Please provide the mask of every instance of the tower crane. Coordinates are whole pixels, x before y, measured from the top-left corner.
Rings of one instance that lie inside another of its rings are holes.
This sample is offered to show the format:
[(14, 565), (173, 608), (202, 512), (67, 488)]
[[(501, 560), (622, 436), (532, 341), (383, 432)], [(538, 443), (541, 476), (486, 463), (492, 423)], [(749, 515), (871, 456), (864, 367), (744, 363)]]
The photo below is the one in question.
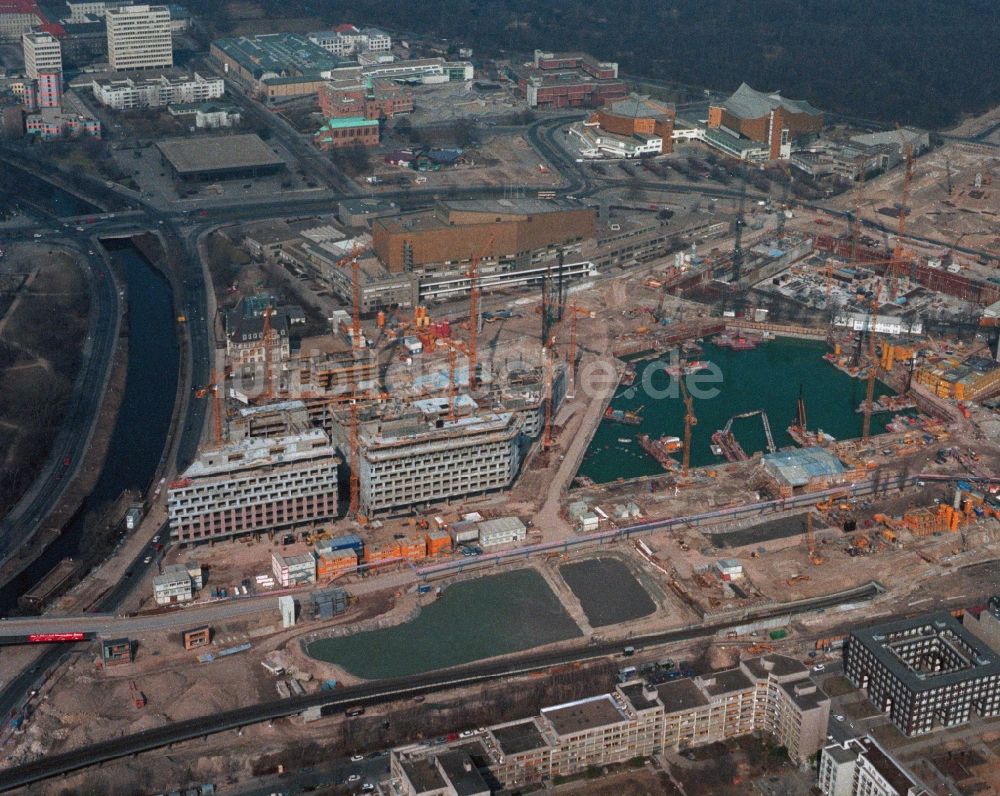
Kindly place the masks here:
[(851, 226), (850, 230), (851, 238), (851, 259), (855, 261), (858, 259), (861, 233), (861, 208), (864, 197), (865, 165), (865, 158), (863, 155), (859, 157), (859, 175), (854, 187), (854, 212), (851, 221)]
[(743, 262), (742, 231), (746, 223), (744, 215), (746, 195), (746, 181), (744, 178), (741, 183), (737, 216), (735, 220), (734, 239), (734, 244), (732, 256), (732, 278), (731, 283), (733, 287), (737, 287), (740, 279)]
[(460, 352), (468, 357), (468, 346), (461, 341), (453, 338), (439, 338), (438, 342), (448, 348), (448, 361), (449, 365), (448, 388), (448, 420), (455, 420), (455, 400), (457, 393), (457, 381), (456, 376), (457, 356)]
[(555, 341), (552, 337), (548, 345), (542, 349), (545, 378), (545, 392), (544, 397), (545, 405), (544, 428), (542, 442), (543, 449), (549, 449), (554, 443), (552, 432), (553, 416), (554, 345)]
[(209, 384), (195, 391), (195, 398), (206, 398), (210, 392), (212, 397), (213, 444), (217, 447), (221, 446), (223, 433), (223, 408), (222, 393), (224, 385), (217, 371), (212, 371)]
[(265, 363), (264, 384), (264, 389), (260, 397), (264, 401), (270, 400), (274, 395), (273, 380), (274, 342), (276, 334), (271, 322), (274, 311), (272, 306), (268, 305), (263, 311), (262, 342)]
[(575, 395), (576, 366), (577, 354), (577, 317), (586, 317), (590, 318), (594, 317), (594, 313), (590, 311), (582, 309), (577, 303), (571, 302), (567, 307), (567, 311), (570, 316), (570, 326), (569, 345), (567, 355), (567, 359), (570, 371), (570, 383), (571, 387), (568, 393), (568, 397)]
[(898, 282), (904, 267), (906, 257), (903, 242), (906, 226), (906, 217), (909, 211), (910, 190), (912, 181), (914, 166), (913, 150), (911, 142), (906, 141), (900, 127), (900, 135), (903, 142), (903, 150), (905, 162), (905, 167), (901, 198), (898, 214), (897, 232), (890, 265), (889, 300), (895, 301), (898, 289)]
[(684, 428), (684, 441), (682, 457), (682, 474), (686, 479), (689, 471), (692, 429), (697, 423), (697, 419), (694, 412), (692, 396), (688, 392), (683, 375), (684, 371), (684, 366), (682, 362), (681, 366), (679, 379), (681, 394), (685, 405)]
[(824, 560), (818, 553), (813, 526), (813, 516), (810, 510), (806, 515), (806, 537), (809, 560), (813, 566), (818, 566), (822, 564)]
[(470, 389), (474, 389), (478, 382), (476, 374), (477, 368), (477, 341), (479, 317), (479, 308), (480, 290), (478, 272), (479, 263), (495, 242), (497, 236), (493, 235), (486, 242), (471, 258), (469, 268), (466, 275), (470, 282), (469, 295), (469, 340), (468, 345), (469, 373), (469, 381)]
[(866, 396), (863, 408), (863, 418), (862, 441), (867, 442), (870, 436), (871, 419), (873, 407), (874, 390), (878, 364), (876, 357), (875, 322), (878, 305), (878, 296), (882, 285), (877, 285), (873, 295), (869, 317), (869, 329), (868, 348), (869, 368), (867, 376)]
[(338, 261), (337, 266), (351, 265), (352, 303), (352, 317), (351, 338), (352, 348), (356, 349), (365, 347), (360, 318), (361, 310), (361, 279), (359, 258), (364, 249), (356, 240), (352, 245), (350, 255)]
[(360, 506), (360, 476), (359, 472), (360, 462), (360, 449), (358, 421), (358, 409), (356, 400), (352, 400), (349, 405), (350, 411), (349, 445), (350, 453), (349, 503), (350, 513), (357, 518)]

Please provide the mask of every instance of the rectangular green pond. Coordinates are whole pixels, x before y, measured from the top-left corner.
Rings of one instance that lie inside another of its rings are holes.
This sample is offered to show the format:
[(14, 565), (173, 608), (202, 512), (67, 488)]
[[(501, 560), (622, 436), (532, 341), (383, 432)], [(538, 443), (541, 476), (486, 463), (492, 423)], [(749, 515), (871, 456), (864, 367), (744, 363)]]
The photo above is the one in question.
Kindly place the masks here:
[(308, 654), (319, 660), (339, 665), (355, 676), (368, 680), (400, 677), (471, 662), (581, 636), (582, 632), (565, 610), (542, 576), (531, 568), (459, 582), (448, 587), (436, 601), (424, 607), (414, 620), (393, 627), (364, 632), (349, 636), (317, 640), (307, 647)]
[(561, 566), (558, 571), (579, 601), (589, 623), (594, 627), (603, 627), (641, 618), (654, 612), (657, 607), (647, 592), (622, 561), (615, 558), (591, 558)]
[[(795, 418), (800, 384), (805, 398), (809, 431), (820, 429), (839, 440), (861, 437), (863, 415), (856, 411), (865, 398), (866, 381), (850, 377), (822, 358), (829, 346), (820, 341), (780, 338), (762, 343), (752, 351), (735, 351), (704, 342), (703, 353), (689, 358), (715, 363), (723, 376), (717, 385), (697, 381), (702, 387), (716, 386), (720, 392), (714, 398), (694, 398), (694, 411), (698, 421), (692, 431), (691, 466), (701, 466), (726, 463), (724, 458), (711, 453), (711, 435), (724, 427), (730, 416), (762, 408), (768, 415), (777, 448), (796, 445), (786, 430)], [(611, 407), (639, 412), (643, 422), (637, 426), (601, 421), (577, 473), (598, 483), (665, 473), (657, 461), (644, 452), (636, 438), (641, 433), (655, 438), (666, 435), (684, 438), (684, 405), (679, 396), (652, 397), (642, 387), (646, 380), (656, 390), (665, 391), (669, 378), (661, 368), (668, 358), (665, 354), (660, 361), (637, 363), (637, 379), (631, 387), (619, 387)], [(733, 434), (748, 454), (765, 450), (765, 437), (760, 417), (733, 421)], [(873, 414), (872, 434), (882, 433), (892, 414)], [(892, 392), (877, 381), (875, 397)], [(690, 386), (698, 376), (686, 378)]]

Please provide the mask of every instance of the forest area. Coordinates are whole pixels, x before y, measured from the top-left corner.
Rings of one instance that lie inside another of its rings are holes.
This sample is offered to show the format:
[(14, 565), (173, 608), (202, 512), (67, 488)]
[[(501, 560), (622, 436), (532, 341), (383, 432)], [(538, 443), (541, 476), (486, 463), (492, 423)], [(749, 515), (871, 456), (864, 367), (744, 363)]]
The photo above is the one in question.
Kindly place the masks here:
[[(354, 0), (350, 3), (315, 0), (262, 0), (258, 7), (267, 18), (310, 17), (331, 25), (343, 22), (378, 25), (396, 34), (436, 36), (476, 50), (476, 57), (526, 57), (535, 49), (588, 51), (603, 59), (617, 61), (627, 74), (732, 92), (743, 80), (762, 90), (779, 90), (789, 97), (803, 98), (824, 109), (851, 116), (936, 128), (951, 126), (964, 114), (978, 113), (1000, 102), (1000, 74), (993, 66), (1000, 61), (1000, 7), (992, 0), (887, 0), (878, 4), (862, 0), (775, 0), (752, 2), (717, 0), (500, 0), (485, 4), (475, 0)], [(194, 13), (207, 16), (219, 36), (233, 29), (234, 16), (253, 3), (220, 4), (213, 0), (193, 0), (188, 5)]]

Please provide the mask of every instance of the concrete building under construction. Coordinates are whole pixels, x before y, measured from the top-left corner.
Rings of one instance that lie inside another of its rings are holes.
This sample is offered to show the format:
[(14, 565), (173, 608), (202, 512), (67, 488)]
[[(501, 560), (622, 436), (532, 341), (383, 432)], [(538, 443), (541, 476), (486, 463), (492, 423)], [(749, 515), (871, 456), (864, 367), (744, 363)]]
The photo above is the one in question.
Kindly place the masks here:
[(310, 429), (301, 433), (280, 437), (249, 437), (215, 449), (204, 451), (179, 479), (171, 484), (168, 493), (168, 513), (172, 540), (181, 543), (201, 542), (255, 532), (263, 532), (300, 523), (316, 522), (333, 518), (337, 512), (337, 470), (340, 460), (326, 433), (320, 429)]
[[(361, 512), (367, 516), (383, 515), (458, 498), (505, 489), (513, 482), (521, 462), (521, 418), (518, 413), (507, 411), (472, 411), (451, 419), (441, 412), (442, 401), (426, 400), (414, 402), (413, 411), (397, 419), (378, 419), (361, 423), (359, 429), (359, 472)], [(347, 440), (341, 440), (342, 449), (347, 451)], [(346, 423), (339, 433), (346, 435)]]

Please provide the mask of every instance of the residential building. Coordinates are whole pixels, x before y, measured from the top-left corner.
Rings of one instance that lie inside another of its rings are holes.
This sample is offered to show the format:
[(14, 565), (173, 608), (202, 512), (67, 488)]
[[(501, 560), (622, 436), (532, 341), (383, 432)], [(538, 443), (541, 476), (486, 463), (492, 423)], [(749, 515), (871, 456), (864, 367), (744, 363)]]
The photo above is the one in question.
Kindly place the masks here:
[(200, 103), (179, 103), (168, 106), (168, 111), (172, 117), (189, 121), (193, 120), (195, 129), (219, 129), (237, 126), (242, 122), (242, 111), (238, 105), (209, 101)]
[(380, 124), (378, 120), (365, 118), (360, 116), (351, 117), (330, 117), (314, 134), (314, 143), (323, 150), (339, 149), (357, 145), (364, 147), (373, 147), (379, 145), (380, 135)]
[(510, 487), (519, 469), (521, 457), (519, 444), (520, 418), (512, 412), (491, 412), (473, 413), (450, 420), (441, 413), (440, 401), (417, 401), (415, 414), (398, 419), (363, 422), (359, 431), (360, 485), (361, 511), (368, 516), (397, 512), (468, 496), (501, 490)]
[(106, 8), (105, 15), (107, 30), (107, 48), (109, 63), (114, 71), (142, 70), (168, 68), (173, 66), (170, 11), (165, 5), (129, 5)]
[(110, 8), (119, 8), (132, 5), (133, 0), (65, 0), (69, 11), (67, 22), (76, 23), (85, 22), (89, 16), (104, 17), (106, 11)]
[(913, 618), (891, 621), (851, 632), (845, 656), (845, 676), (857, 687), (865, 690), (869, 700), (880, 710), (884, 711), (896, 727), (906, 736), (931, 732), (936, 726), (951, 727), (967, 723), (974, 712), (981, 717), (1000, 716), (1000, 655), (946, 611)]
[(559, 247), (567, 247), (595, 236), (595, 214), (593, 209), (565, 200), (514, 199), (439, 202), (433, 210), (377, 219), (372, 222), (373, 247), (383, 265), (392, 273), (427, 269), (431, 265), (455, 265), (470, 261), (474, 254), (480, 255), (481, 267), (497, 264), (504, 270), (529, 265), (547, 255), (554, 256)]
[(46, 109), (60, 109), (63, 103), (62, 78), (62, 71), (44, 72), (39, 73), (35, 86), (35, 103), (37, 108)]
[(38, 113), (26, 115), (25, 128), (28, 135), (33, 135), (44, 141), (85, 137), (101, 138), (101, 126), (99, 121), (91, 116), (76, 98), (69, 94), (64, 96), (60, 107), (42, 107)]
[(59, 39), (49, 33), (34, 31), (22, 34), (22, 46), (26, 76), (30, 79), (38, 79), (40, 73), (61, 74), (63, 69), (61, 48)]
[(272, 571), (277, 582), (280, 586), (286, 588), (306, 584), (315, 583), (317, 578), (316, 558), (310, 553), (295, 555), (285, 555), (275, 551), (272, 555)]
[(326, 50), (340, 57), (348, 57), (358, 52), (387, 53), (391, 51), (391, 36), (375, 28), (359, 29), (349, 24), (344, 24), (331, 31), (316, 32), (308, 34), (308, 39), (312, 42)]
[(157, 605), (165, 605), (193, 601), (194, 592), (200, 590), (202, 586), (201, 566), (192, 563), (182, 564), (178, 563), (163, 566), (160, 574), (154, 577), (153, 584), (154, 598)]
[(533, 64), (527, 66), (507, 65), (507, 77), (514, 82), (530, 107), (549, 109), (568, 107), (599, 107), (607, 102), (624, 98), (629, 93), (625, 82), (618, 79), (618, 64), (613, 62), (601, 62), (584, 53), (554, 53), (535, 50)]
[(929, 792), (894, 758), (870, 736), (850, 740), (842, 744), (832, 743), (823, 748), (820, 759), (818, 785), (821, 796), (929, 796)]
[(439, 763), (449, 755), (458, 754), (476, 762), (482, 775), (495, 778), (506, 791), (525, 790), (544, 780), (577, 774), (593, 766), (613, 765), (673, 748), (709, 743), (755, 732), (767, 732), (776, 744), (786, 745), (793, 760), (802, 764), (819, 749), (825, 737), (830, 702), (808, 677), (808, 670), (798, 662), (777, 654), (742, 661), (740, 667), (693, 680), (679, 677), (657, 685), (634, 679), (620, 684), (611, 692), (541, 709), (539, 716), (511, 721), (488, 728), (468, 738), (443, 746), (414, 745), (391, 750), (390, 769), (398, 792), (405, 795), (455, 793), (454, 784)]
[(271, 438), (248, 438), (202, 453), (168, 489), (168, 509), (172, 540), (183, 543), (199, 542), (329, 519), (337, 514), (337, 469), (340, 461), (322, 429), (312, 429), (296, 434)]
[(142, 108), (158, 108), (181, 103), (201, 103), (222, 97), (224, 93), (224, 80), (220, 77), (205, 77), (197, 73), (191, 75), (171, 75), (163, 74), (140, 77), (127, 76), (107, 78), (94, 78), (91, 86), (95, 99), (103, 105), (116, 110), (132, 110)]
[(727, 137), (735, 140), (733, 146), (739, 147), (740, 140), (766, 145), (766, 160), (786, 159), (790, 157), (792, 142), (807, 139), (820, 133), (823, 126), (823, 113), (805, 101), (786, 99), (776, 92), (770, 93), (760, 92), (743, 83), (731, 96), (720, 105), (714, 105), (709, 108), (708, 129), (716, 131), (716, 135), (707, 143)]
[(47, 21), (45, 16), (34, 0), (0, 0), (0, 41), (15, 42), (20, 41), (23, 35), (37, 28), (48, 28), (48, 32), (55, 34), (61, 32), (58, 25), (48, 25)]

